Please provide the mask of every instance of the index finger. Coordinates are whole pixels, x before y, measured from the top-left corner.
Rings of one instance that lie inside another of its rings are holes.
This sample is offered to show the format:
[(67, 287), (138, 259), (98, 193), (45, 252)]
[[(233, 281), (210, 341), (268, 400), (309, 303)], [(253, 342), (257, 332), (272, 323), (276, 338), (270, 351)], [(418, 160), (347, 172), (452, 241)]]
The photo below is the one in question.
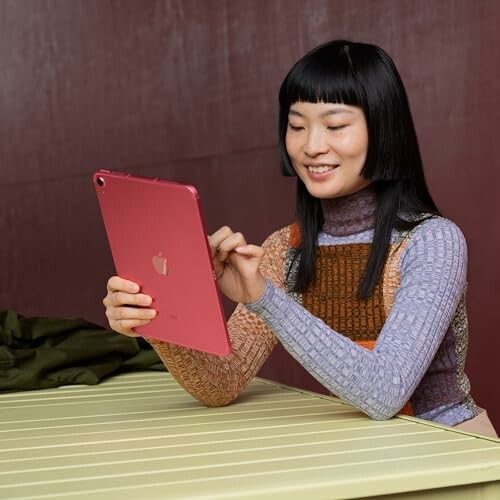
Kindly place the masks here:
[(136, 283), (125, 279), (118, 276), (114, 276), (109, 279), (107, 284), (107, 288), (109, 292), (113, 292), (120, 291), (132, 293), (138, 293), (140, 290), (140, 286)]
[(223, 226), (214, 233), (208, 237), (208, 239), (212, 255), (212, 257), (215, 255), (217, 248), (222, 242), (233, 234), (232, 229), (228, 226)]

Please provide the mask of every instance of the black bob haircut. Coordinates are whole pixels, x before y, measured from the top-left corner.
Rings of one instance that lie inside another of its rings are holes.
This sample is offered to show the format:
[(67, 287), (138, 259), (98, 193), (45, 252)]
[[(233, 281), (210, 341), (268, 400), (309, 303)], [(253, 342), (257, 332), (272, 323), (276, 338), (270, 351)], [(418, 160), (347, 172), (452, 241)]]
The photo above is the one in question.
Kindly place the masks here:
[[(288, 176), (296, 175), (287, 153), (285, 141), (290, 107), (295, 102), (318, 102), (339, 103), (360, 107), (364, 113), (368, 130), (368, 149), (361, 175), (372, 182), (377, 198), (374, 237), (368, 262), (358, 289), (358, 298), (366, 298), (371, 295), (379, 279), (388, 254), (392, 229), (411, 229), (427, 217), (418, 214), (440, 215), (426, 185), (419, 147), (406, 93), (400, 76), (391, 58), (380, 48), (374, 45), (343, 40), (334, 40), (315, 48), (300, 59), (291, 69), (282, 83), (279, 94), (279, 145), (282, 174)], [(310, 195), (301, 180), (297, 179), (296, 213), (301, 235), (301, 242), (296, 257), (300, 259), (294, 291), (304, 292), (314, 277), (317, 238), (324, 222), (320, 200)]]

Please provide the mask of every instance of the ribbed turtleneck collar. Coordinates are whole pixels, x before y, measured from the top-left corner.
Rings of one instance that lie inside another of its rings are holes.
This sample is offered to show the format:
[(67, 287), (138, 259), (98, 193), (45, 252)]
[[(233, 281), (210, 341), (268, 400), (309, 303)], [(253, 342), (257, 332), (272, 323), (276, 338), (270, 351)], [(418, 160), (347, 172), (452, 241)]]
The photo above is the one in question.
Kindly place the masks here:
[(342, 197), (330, 199), (321, 199), (324, 219), (323, 232), (335, 236), (346, 236), (373, 228), (375, 223), (376, 196), (372, 185), (369, 186), (353, 194)]

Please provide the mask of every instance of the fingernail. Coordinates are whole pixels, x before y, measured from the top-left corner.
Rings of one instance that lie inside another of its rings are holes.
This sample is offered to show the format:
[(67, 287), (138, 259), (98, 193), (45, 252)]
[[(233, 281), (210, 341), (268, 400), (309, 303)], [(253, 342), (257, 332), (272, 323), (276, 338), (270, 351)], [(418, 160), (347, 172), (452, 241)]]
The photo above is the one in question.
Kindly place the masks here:
[(135, 284), (131, 284), (130, 287), (130, 291), (133, 292), (139, 292), (140, 288), (139, 285)]
[(147, 312), (147, 316), (151, 318), (154, 318), (156, 316), (156, 312), (155, 310), (151, 310)]

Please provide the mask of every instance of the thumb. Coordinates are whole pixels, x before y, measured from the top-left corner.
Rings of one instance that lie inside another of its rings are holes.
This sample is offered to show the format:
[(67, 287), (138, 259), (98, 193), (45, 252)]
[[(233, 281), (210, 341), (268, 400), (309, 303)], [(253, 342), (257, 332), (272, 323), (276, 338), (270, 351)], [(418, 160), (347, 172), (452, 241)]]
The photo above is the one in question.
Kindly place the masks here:
[(234, 251), (239, 254), (246, 257), (254, 258), (258, 258), (258, 259), (262, 258), (265, 252), (264, 249), (259, 246), (250, 244), (245, 245), (241, 246), (235, 248)]

